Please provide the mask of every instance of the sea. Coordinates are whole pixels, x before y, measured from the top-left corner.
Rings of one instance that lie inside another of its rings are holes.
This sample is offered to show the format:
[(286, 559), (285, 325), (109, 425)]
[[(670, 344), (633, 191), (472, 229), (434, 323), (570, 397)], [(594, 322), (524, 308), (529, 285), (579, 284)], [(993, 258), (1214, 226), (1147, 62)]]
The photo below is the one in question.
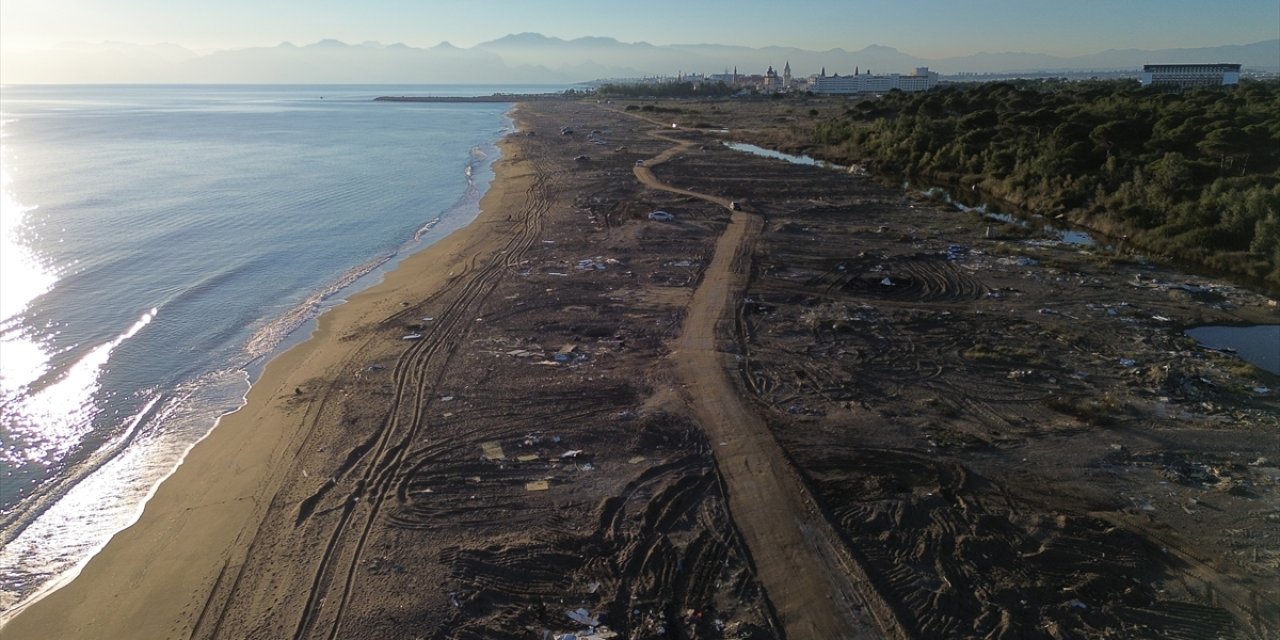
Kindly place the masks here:
[(115, 533), (136, 521), (147, 498), (221, 416), (240, 407), (251, 382), (273, 355), (308, 336), (317, 315), (379, 279), (401, 259), (472, 221), (491, 176), (498, 138), (513, 130), (509, 103), (375, 103), (376, 95), (453, 96), (556, 92), (567, 86), (0, 86), (0, 619), (73, 576)]

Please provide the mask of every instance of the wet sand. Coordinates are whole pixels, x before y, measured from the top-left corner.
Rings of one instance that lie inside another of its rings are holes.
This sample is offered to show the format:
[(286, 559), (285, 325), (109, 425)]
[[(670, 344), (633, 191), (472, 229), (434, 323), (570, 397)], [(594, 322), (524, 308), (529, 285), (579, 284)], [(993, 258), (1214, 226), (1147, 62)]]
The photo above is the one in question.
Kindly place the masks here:
[[(729, 152), (712, 136), (646, 120), (620, 106), (559, 102), (522, 105), (476, 222), (403, 262), (387, 280), (321, 317), (316, 335), (270, 363), (242, 410), (226, 418), (157, 492), (137, 524), (120, 534), (66, 587), (31, 606), (3, 629), (4, 638), (543, 638), (569, 632), (602, 638), (1121, 637), (1275, 637), (1280, 559), (1270, 541), (1280, 534), (1280, 406), (1277, 379), (1181, 336), (1187, 326), (1277, 321), (1264, 296), (1248, 290), (1003, 229), (855, 176)], [(714, 117), (764, 127), (778, 119), (772, 107), (718, 103)], [(656, 208), (672, 213), (671, 222), (648, 219)]]

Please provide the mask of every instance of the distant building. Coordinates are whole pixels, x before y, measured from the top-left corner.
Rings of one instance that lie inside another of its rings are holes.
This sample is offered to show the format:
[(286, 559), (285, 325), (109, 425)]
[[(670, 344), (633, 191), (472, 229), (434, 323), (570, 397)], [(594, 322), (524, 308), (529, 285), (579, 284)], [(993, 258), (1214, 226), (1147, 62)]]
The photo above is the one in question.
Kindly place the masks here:
[(821, 75), (811, 77), (809, 87), (814, 93), (835, 94), (884, 93), (897, 89), (906, 92), (924, 91), (935, 87), (938, 82), (938, 74), (925, 67), (919, 67), (910, 75), (891, 74), (887, 75), (872, 75), (870, 71), (862, 73), (858, 69), (853, 76), (825, 76), (825, 68)]
[(764, 77), (763, 84), (763, 89), (771, 91), (776, 91), (782, 89), (782, 83), (778, 73), (772, 66), (769, 66)]
[(1239, 83), (1241, 64), (1218, 63), (1216, 64), (1150, 64), (1144, 65), (1140, 81), (1143, 86), (1175, 86), (1184, 88), (1193, 87), (1235, 85)]
[(726, 69), (724, 73), (720, 74), (710, 74), (708, 77), (711, 82), (719, 82), (731, 87), (735, 86), (737, 82), (737, 78), (736, 67), (733, 73), (731, 73)]
[(788, 61), (781, 72), (770, 65), (764, 74), (740, 74), (735, 66), (731, 73), (727, 68), (722, 74), (712, 74), (707, 76), (707, 80), (711, 82), (722, 82), (728, 86), (738, 88), (744, 91), (751, 90), (770, 92), (778, 92), (787, 91), (795, 87), (797, 83), (792, 75), (790, 66)]

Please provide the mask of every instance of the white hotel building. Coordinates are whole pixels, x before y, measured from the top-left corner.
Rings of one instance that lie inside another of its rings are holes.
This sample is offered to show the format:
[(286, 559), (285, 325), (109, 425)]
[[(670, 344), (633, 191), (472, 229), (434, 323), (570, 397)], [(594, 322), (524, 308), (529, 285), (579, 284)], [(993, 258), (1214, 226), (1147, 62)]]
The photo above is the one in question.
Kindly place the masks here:
[(850, 76), (826, 76), (825, 73), (811, 78), (809, 88), (813, 93), (834, 94), (885, 93), (895, 89), (906, 92), (925, 91), (938, 85), (938, 74), (925, 67), (919, 67), (910, 75), (891, 74), (886, 76), (857, 73)]
[(1143, 86), (1176, 86), (1184, 88), (1191, 87), (1237, 85), (1239, 80), (1241, 64), (1217, 63), (1219, 64), (1150, 64), (1144, 65), (1140, 81)]

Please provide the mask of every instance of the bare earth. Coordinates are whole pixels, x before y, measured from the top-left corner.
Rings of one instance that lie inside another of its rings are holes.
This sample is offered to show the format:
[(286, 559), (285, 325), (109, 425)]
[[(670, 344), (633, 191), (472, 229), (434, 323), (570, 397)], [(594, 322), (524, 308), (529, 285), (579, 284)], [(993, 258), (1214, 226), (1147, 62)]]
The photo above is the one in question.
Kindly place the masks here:
[[(711, 133), (665, 128), (607, 103), (538, 102), (520, 106), (479, 221), (405, 263), (383, 283), (323, 317), (317, 336), (271, 363), (242, 411), (226, 418), (159, 490), (137, 524), (120, 534), (69, 585), (21, 612), (0, 631), (4, 638), (550, 638), (573, 632), (579, 638), (1276, 638), (1280, 627), (1280, 380), (1182, 335), (1192, 325), (1280, 322), (1265, 296), (1216, 281), (1076, 247), (902, 194), (867, 178), (733, 152)], [(747, 104), (738, 121), (768, 120)], [(675, 220), (648, 220), (660, 208)]]

